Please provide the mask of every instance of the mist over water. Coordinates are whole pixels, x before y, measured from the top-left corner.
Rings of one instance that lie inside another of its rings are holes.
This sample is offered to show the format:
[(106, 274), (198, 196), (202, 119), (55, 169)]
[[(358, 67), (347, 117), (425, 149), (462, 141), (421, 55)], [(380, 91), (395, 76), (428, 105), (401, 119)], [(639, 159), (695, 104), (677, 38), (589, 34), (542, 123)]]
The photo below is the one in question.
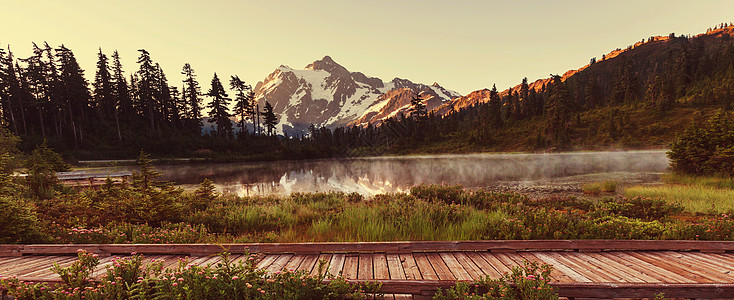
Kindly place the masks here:
[(488, 154), (381, 157), (300, 161), (287, 161), (244, 163), (172, 165), (156, 167), (164, 174), (163, 179), (172, 181), (186, 189), (194, 189), (206, 178), (212, 181), (220, 191), (239, 195), (270, 194), (289, 194), (293, 192), (337, 191), (354, 192), (369, 196), (381, 193), (406, 191), (411, 187), (422, 183), (431, 184), (460, 184), (468, 188), (482, 188), (492, 186), (499, 182), (519, 182), (532, 185), (539, 181), (551, 180), (562, 183), (567, 179), (571, 180), (574, 176), (595, 174), (595, 178), (602, 180), (623, 174), (642, 175), (664, 172), (670, 163), (664, 151), (588, 152), (536, 154)]

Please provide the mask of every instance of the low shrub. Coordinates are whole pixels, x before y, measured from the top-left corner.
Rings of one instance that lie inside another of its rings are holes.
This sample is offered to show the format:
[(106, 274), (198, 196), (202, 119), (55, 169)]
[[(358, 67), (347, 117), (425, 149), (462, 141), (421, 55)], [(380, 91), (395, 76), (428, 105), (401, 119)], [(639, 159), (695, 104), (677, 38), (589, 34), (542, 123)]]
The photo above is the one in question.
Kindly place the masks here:
[(410, 194), (419, 199), (431, 201), (438, 201), (450, 204), (452, 203), (461, 204), (466, 202), (466, 193), (461, 185), (449, 186), (420, 184), (422, 185), (410, 188)]
[(525, 261), (523, 266), (516, 266), (512, 268), (511, 272), (504, 274), (500, 279), (492, 279), (488, 276), (483, 279), (476, 282), (458, 282), (454, 287), (444, 290), (439, 289), (432, 299), (436, 300), (493, 299), (517, 300), (540, 299), (547, 300), (559, 298), (557, 292), (554, 287), (549, 284), (551, 277), (552, 266), (545, 264), (541, 265), (536, 262), (531, 262)]
[(0, 196), (0, 211), (3, 215), (0, 219), (0, 244), (17, 243), (34, 243), (41, 242), (44, 238), (41, 232), (41, 225), (37, 216), (31, 205), (22, 200), (11, 197), (4, 196)]
[(669, 203), (661, 199), (656, 199), (638, 196), (630, 198), (626, 197), (610, 198), (600, 201), (599, 205), (599, 209), (610, 213), (632, 218), (636, 218), (644, 220), (660, 220), (670, 216), (671, 215), (681, 213), (684, 209), (682, 206), (676, 203)]
[[(52, 270), (61, 276), (63, 283), (54, 287), (44, 284), (28, 284), (20, 281), (16, 278), (0, 278), (0, 287), (8, 291), (11, 296), (18, 300), (35, 299), (341, 299), (345, 298), (362, 299), (368, 296), (382, 296), (376, 294), (381, 285), (376, 283), (349, 284), (342, 277), (328, 277), (324, 275), (311, 276), (304, 271), (290, 271), (268, 274), (263, 270), (256, 269), (254, 256), (250, 255), (248, 259), (233, 262), (227, 253), (222, 253), (220, 262), (214, 265), (200, 266), (190, 266), (188, 261), (182, 260), (177, 267), (164, 270), (161, 262), (144, 262), (143, 256), (134, 254), (130, 258), (114, 259), (112, 265), (107, 267), (107, 274), (97, 281), (92, 278), (92, 272), (100, 262), (97, 256), (80, 250), (78, 254), (78, 260), (69, 267), (63, 269), (56, 264)], [(324, 266), (323, 262), (319, 267), (320, 271)]]
[(140, 243), (160, 244), (163, 243), (204, 243), (217, 241), (217, 236), (208, 232), (204, 226), (181, 223), (172, 224), (167, 222), (158, 227), (153, 227), (146, 224), (135, 224), (123, 223), (121, 224), (110, 224), (104, 227), (89, 228), (79, 227), (73, 227), (69, 228), (54, 224), (48, 229), (49, 235), (56, 237), (52, 242), (61, 243), (88, 244), (107, 244), (112, 243), (116, 244), (131, 243), (135, 244)]

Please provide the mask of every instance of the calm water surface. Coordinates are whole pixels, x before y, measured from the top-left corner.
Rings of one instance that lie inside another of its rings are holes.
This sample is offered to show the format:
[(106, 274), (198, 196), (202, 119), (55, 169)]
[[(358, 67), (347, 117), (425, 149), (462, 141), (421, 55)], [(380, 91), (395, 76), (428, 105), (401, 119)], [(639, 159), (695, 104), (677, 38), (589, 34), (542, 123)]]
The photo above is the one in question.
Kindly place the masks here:
[[(431, 184), (460, 184), (469, 188), (480, 188), (490, 186), (497, 182), (519, 182), (528, 183), (548, 181), (563, 182), (565, 178), (576, 178), (587, 175), (594, 175), (595, 180), (619, 177), (619, 174), (640, 175), (657, 174), (665, 171), (669, 164), (664, 150), (656, 151), (588, 152), (542, 154), (488, 154), (385, 157), (299, 161), (287, 161), (243, 163), (206, 164), (196, 163), (180, 165), (157, 166), (158, 170), (164, 174), (163, 179), (172, 181), (186, 189), (193, 189), (206, 178), (214, 182), (220, 191), (241, 195), (268, 194), (289, 194), (294, 192), (336, 191), (357, 192), (366, 196), (382, 193), (405, 191), (411, 187), (422, 183)], [(113, 171), (125, 168), (105, 168)]]

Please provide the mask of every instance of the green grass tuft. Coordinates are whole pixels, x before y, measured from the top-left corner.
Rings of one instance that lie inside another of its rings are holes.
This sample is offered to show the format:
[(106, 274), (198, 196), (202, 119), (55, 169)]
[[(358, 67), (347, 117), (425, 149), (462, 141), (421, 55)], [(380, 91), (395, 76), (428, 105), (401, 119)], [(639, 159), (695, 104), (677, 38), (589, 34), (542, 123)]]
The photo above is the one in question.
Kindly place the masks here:
[(663, 186), (636, 186), (625, 189), (625, 196), (630, 197), (634, 197), (638, 196), (647, 198), (662, 199), (668, 202), (675, 203), (682, 205), (686, 211), (694, 213), (726, 213), (734, 211), (734, 190), (730, 189), (722, 189), (704, 186), (668, 185)]
[(588, 194), (597, 195), (601, 193), (611, 193), (616, 192), (617, 182), (610, 180), (606, 180), (608, 181), (590, 183), (582, 186), (583, 193)]

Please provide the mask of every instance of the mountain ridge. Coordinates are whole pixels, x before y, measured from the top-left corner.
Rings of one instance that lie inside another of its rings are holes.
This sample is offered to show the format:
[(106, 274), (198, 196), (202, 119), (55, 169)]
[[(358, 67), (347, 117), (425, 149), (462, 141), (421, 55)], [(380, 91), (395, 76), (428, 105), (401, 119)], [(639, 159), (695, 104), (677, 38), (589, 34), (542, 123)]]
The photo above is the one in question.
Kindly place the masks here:
[(426, 94), (426, 104), (428, 109), (433, 109), (453, 98), (462, 96), (458, 93), (444, 88), (437, 83), (427, 85), (396, 77), (388, 82), (376, 77), (371, 77), (359, 72), (351, 72), (327, 55), (309, 64), (301, 70), (282, 65), (255, 86), (255, 102), (261, 105), (266, 101), (270, 102), (280, 119), (279, 132), (291, 135), (301, 135), (306, 133), (312, 124), (317, 127), (362, 126), (379, 124), (386, 116), (395, 116), (407, 111), (410, 101), (415, 93)]

